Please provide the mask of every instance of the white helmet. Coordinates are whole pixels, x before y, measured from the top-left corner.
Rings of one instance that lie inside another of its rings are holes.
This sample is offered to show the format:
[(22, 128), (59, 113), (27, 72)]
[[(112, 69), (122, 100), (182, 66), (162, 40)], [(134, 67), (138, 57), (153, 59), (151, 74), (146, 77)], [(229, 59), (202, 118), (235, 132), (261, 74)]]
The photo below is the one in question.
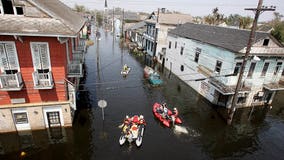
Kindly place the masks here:
[(125, 118), (127, 118), (128, 120), (129, 116), (127, 114)]
[(173, 108), (173, 110), (177, 110), (177, 108)]
[(139, 116), (140, 119), (144, 119), (144, 116), (142, 115)]

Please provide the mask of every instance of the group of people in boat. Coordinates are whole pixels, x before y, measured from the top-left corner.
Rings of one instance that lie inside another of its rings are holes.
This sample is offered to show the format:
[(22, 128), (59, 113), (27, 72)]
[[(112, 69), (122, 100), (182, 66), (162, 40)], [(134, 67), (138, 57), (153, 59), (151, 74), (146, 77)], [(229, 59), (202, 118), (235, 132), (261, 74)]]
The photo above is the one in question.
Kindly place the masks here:
[(168, 104), (164, 103), (162, 104), (157, 108), (156, 112), (160, 114), (161, 114), (161, 116), (165, 119), (171, 119), (171, 117), (177, 118), (176, 117), (178, 116), (178, 112), (177, 108), (173, 108), (173, 110), (171, 114), (169, 114), (168, 110), (167, 105)]
[(131, 133), (133, 129), (137, 129), (137, 126), (140, 125), (146, 125), (146, 122), (143, 115), (137, 116), (139, 115), (134, 115), (133, 117), (129, 117), (127, 114), (126, 116), (123, 123), (123, 132), (127, 134), (128, 133), (130, 132)]
[(129, 67), (128, 68), (127, 64), (124, 64), (123, 69), (123, 71), (127, 71)]

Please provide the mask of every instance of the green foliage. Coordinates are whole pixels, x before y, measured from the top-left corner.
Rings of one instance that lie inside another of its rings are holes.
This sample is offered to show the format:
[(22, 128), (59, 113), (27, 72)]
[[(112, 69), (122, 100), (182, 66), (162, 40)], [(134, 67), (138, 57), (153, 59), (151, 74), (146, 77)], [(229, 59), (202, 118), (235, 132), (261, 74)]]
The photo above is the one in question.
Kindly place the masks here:
[(86, 9), (85, 6), (81, 5), (74, 4), (76, 5), (74, 7), (75, 11), (84, 13), (85, 11), (86, 13)]
[(217, 11), (219, 11), (217, 7), (213, 9), (212, 14), (209, 15), (204, 17), (205, 22), (211, 25), (218, 25), (224, 22), (225, 18), (224, 20), (224, 14), (221, 14)]
[(282, 20), (282, 22), (275, 25), (274, 28), (274, 29), (271, 33), (276, 39), (283, 43), (284, 41), (284, 23)]
[(96, 19), (98, 26), (102, 26), (103, 22), (103, 15), (99, 12), (97, 12), (96, 15)]

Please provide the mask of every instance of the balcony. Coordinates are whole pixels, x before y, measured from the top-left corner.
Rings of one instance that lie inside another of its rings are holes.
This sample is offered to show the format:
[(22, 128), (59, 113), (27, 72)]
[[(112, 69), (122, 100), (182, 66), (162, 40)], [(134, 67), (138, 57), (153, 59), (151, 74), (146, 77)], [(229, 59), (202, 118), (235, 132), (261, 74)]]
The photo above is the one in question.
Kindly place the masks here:
[(18, 72), (14, 74), (1, 74), (0, 77), (0, 90), (3, 91), (19, 91), (21, 90), (23, 86), (23, 82), (22, 77), (20, 72)]
[(73, 61), (75, 61), (79, 63), (84, 63), (84, 52), (82, 51), (73, 51), (72, 57)]
[[(220, 77), (212, 77), (209, 79), (209, 83), (213, 85), (212, 86), (222, 94), (225, 95), (233, 95), (235, 92), (236, 86), (234, 85), (230, 86), (225, 84), (218, 79)], [(244, 86), (240, 89), (239, 93), (243, 93), (250, 92), (251, 90), (251, 86), (247, 86), (243, 85)]]
[(33, 76), (34, 86), (35, 89), (52, 89), (54, 85), (54, 82), (52, 77), (52, 73), (53, 72), (49, 71), (46, 73), (39, 73), (38, 71), (34, 71), (36, 72), (33, 72)]
[(79, 63), (75, 61), (74, 61), (69, 64), (68, 65), (68, 77), (83, 77), (83, 67), (82, 63)]
[(77, 47), (76, 51), (81, 51), (85, 52), (86, 50), (86, 46), (85, 39), (81, 39), (80, 38), (79, 43)]

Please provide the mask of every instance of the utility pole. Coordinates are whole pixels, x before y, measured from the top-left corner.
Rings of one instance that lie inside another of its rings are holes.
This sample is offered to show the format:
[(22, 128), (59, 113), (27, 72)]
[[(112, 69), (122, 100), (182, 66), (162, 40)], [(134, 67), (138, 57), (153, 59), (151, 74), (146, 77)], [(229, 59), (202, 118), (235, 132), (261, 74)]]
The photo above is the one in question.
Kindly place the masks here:
[(230, 107), (228, 114), (227, 123), (229, 126), (232, 122), (236, 107), (239, 91), (241, 89), (241, 85), (243, 77), (245, 67), (250, 53), (252, 44), (254, 41), (255, 33), (257, 25), (257, 22), (260, 14), (265, 11), (275, 11), (276, 6), (266, 7), (262, 6), (263, 2), (263, 0), (259, 0), (257, 8), (247, 8), (244, 10), (250, 10), (255, 11), (255, 16), (251, 30), (248, 41), (244, 58), (241, 66), (239, 75), (237, 83), (235, 90), (235, 94), (233, 96), (231, 108)]
[(155, 32), (154, 39), (153, 49), (154, 48), (153, 54), (153, 58), (152, 56), (153, 60), (153, 67), (155, 70), (155, 64), (156, 66), (155, 62), (156, 64), (156, 59), (154, 59), (156, 55), (157, 45), (158, 30), (157, 25), (159, 24), (159, 20), (160, 8), (158, 8), (158, 10), (156, 20), (155, 30), (154, 34)]
[(121, 29), (121, 35), (123, 39), (124, 37), (124, 32), (123, 34), (124, 26), (124, 8), (122, 12), (122, 16)]

